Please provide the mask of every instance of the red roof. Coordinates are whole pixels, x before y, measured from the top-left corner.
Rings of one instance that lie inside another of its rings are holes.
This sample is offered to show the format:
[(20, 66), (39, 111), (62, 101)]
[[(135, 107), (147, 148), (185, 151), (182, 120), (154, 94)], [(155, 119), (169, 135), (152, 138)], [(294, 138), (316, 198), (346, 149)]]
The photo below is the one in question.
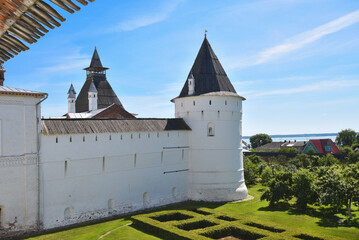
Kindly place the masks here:
[[(311, 139), (310, 141), (315, 147), (319, 154), (320, 153), (340, 153), (340, 151), (334, 142), (330, 139)], [(327, 146), (329, 140), (331, 147), (331, 151), (327, 151), (325, 150), (325, 146)]]

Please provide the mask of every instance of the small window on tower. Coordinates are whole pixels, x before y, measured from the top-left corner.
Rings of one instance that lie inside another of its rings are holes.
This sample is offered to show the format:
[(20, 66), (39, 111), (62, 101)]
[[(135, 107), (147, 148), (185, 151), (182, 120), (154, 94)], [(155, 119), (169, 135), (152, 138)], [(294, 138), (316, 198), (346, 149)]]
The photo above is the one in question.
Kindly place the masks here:
[(208, 122), (207, 135), (208, 136), (214, 136), (214, 124), (210, 122), (209, 124)]

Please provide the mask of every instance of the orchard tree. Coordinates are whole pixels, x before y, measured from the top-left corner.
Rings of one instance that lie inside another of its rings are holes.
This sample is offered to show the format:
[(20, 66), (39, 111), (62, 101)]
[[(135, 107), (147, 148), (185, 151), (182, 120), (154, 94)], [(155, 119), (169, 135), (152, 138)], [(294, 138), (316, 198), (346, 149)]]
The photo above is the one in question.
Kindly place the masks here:
[(315, 178), (315, 174), (306, 169), (301, 169), (300, 171), (294, 174), (293, 179), (293, 193), (296, 198), (297, 198), (296, 205), (299, 210), (305, 210), (307, 206), (307, 204), (312, 204), (316, 202), (318, 197), (314, 184)]
[(336, 208), (336, 213), (343, 205), (347, 208), (349, 219), (353, 218), (351, 210), (352, 203), (358, 203), (359, 199), (359, 164), (351, 164), (343, 166), (335, 165), (330, 167), (326, 167), (319, 171), (319, 177), (316, 184), (319, 196), (319, 202), (323, 205), (330, 205)]
[(281, 200), (288, 201), (293, 197), (292, 184), (292, 173), (290, 172), (279, 172), (275, 174), (275, 176), (269, 181), (268, 185), (269, 189), (261, 196), (261, 200), (266, 200), (270, 202), (269, 205), (272, 206), (277, 203)]
[(252, 148), (256, 148), (266, 144), (272, 142), (272, 138), (267, 134), (260, 133), (262, 134), (257, 134), (250, 137), (250, 141)]
[(337, 136), (335, 141), (338, 146), (351, 146), (356, 139), (357, 141), (357, 134), (354, 130), (350, 129), (346, 129), (341, 131), (340, 131)]

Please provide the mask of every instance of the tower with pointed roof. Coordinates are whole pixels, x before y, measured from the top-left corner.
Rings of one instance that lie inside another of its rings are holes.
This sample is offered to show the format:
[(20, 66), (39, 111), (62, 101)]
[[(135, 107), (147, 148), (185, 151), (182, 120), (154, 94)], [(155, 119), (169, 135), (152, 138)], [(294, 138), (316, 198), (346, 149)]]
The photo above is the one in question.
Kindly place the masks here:
[(97, 110), (98, 100), (98, 92), (94, 84), (94, 82), (92, 82), (88, 91), (89, 110), (90, 111), (92, 111)]
[(91, 60), (90, 67), (85, 68), (87, 77), (85, 82), (76, 100), (76, 112), (78, 113), (83, 112), (90, 111), (90, 108), (88, 98), (88, 94), (92, 81), (97, 91), (97, 109), (105, 108), (113, 104), (115, 104), (123, 108), (123, 107), (120, 101), (107, 80), (106, 72), (109, 68), (103, 66), (100, 59), (96, 46)]
[(221, 64), (205, 36), (204, 40), (179, 96), (172, 100), (175, 104), (175, 114), (177, 118), (183, 118), (192, 130), (190, 134), (189, 187), (188, 197), (192, 200), (215, 201), (233, 201), (243, 199), (247, 197), (247, 189), (244, 180), (242, 145), (242, 101), (246, 99), (238, 95), (235, 90)]
[(71, 85), (68, 91), (68, 113), (74, 113), (76, 112), (75, 105), (76, 96), (76, 92), (74, 88), (72, 82)]

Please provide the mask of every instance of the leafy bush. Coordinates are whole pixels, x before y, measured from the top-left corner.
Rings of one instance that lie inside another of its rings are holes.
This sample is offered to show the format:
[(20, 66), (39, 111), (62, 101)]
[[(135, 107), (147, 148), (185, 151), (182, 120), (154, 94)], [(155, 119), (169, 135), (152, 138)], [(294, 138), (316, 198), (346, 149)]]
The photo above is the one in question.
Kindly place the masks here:
[(261, 178), (261, 182), (263, 185), (267, 185), (270, 180), (271, 178), (272, 180), (273, 175), (273, 171), (271, 167), (267, 167), (262, 171)]
[(351, 152), (352, 152), (352, 148), (348, 146), (343, 146), (345, 147), (340, 147), (340, 152), (343, 154), (347, 154)]
[(252, 222), (248, 223), (246, 223), (246, 225), (254, 227), (261, 229), (267, 230), (273, 232), (278, 232), (280, 233), (286, 231), (283, 229), (277, 228), (269, 226), (263, 225), (258, 223)]
[[(352, 147), (351, 145), (352, 150), (356, 150), (354, 149), (359, 148), (359, 142), (356, 140), (352, 145)], [(358, 135), (359, 137), (359, 134)]]
[(292, 184), (292, 173), (290, 172), (279, 172), (275, 174), (274, 178), (271, 179), (268, 184), (269, 188), (261, 197), (261, 200), (266, 200), (270, 202), (269, 205), (272, 206), (282, 200), (288, 201), (289, 200), (293, 197)]
[(293, 195), (298, 198), (297, 199), (296, 204), (297, 208), (301, 210), (305, 210), (307, 206), (307, 204), (311, 204), (317, 201), (318, 196), (317, 195), (314, 185), (315, 175), (311, 172), (310, 171), (305, 169), (301, 169), (298, 173), (294, 174), (293, 179)]
[(256, 179), (258, 176), (259, 171), (259, 167), (251, 161), (249, 160), (245, 160), (244, 163), (244, 177), (246, 184), (251, 185), (256, 183)]
[(349, 164), (353, 164), (359, 162), (359, 151), (358, 153), (352, 152), (351, 152), (347, 155), (346, 159)]

